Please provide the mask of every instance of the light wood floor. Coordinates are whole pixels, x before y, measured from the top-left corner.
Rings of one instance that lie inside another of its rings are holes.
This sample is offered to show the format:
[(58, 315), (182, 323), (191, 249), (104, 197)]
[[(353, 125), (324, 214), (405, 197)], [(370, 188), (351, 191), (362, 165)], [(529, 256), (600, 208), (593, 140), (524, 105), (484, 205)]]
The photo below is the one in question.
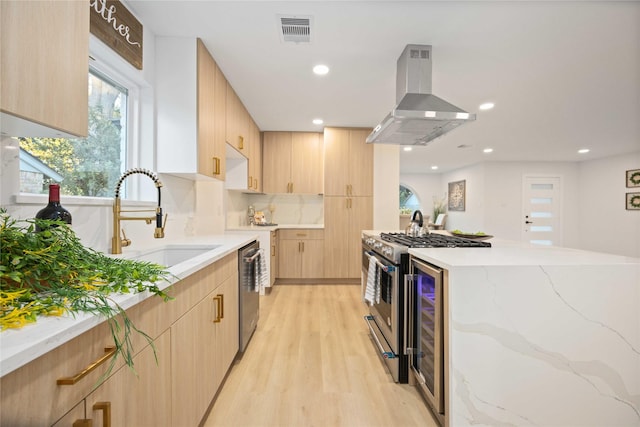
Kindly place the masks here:
[(204, 426), (243, 426), (318, 426), (343, 427), (372, 426), (438, 426), (413, 386), (396, 384), (385, 370), (370, 341), (367, 328), (363, 319), (366, 309), (359, 296), (360, 285), (280, 285), (274, 287), (270, 295), (261, 298), (260, 320), (257, 329), (242, 358), (234, 364)]

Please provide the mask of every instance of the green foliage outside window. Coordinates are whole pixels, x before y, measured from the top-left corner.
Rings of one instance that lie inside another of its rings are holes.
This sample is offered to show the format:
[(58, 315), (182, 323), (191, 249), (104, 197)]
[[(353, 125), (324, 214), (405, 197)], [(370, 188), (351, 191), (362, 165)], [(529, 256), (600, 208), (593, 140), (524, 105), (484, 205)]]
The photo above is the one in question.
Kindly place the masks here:
[[(62, 193), (66, 195), (102, 197), (111, 197), (116, 184), (123, 169), (125, 152), (123, 143), (126, 126), (122, 126), (121, 121), (124, 112), (121, 106), (126, 107), (126, 90), (112, 83), (105, 78), (94, 73), (89, 73), (88, 137), (84, 138), (19, 138), (21, 148), (64, 177), (60, 184)], [(42, 193), (47, 193), (49, 181), (42, 184)]]

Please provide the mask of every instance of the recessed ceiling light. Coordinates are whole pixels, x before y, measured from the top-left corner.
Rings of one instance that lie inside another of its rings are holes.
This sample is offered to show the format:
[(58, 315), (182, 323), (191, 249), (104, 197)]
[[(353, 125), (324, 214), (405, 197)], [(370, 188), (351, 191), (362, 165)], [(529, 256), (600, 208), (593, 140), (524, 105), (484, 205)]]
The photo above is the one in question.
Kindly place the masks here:
[(322, 65), (317, 65), (313, 67), (313, 72), (318, 75), (324, 75), (328, 73), (329, 71), (329, 67), (321, 64)]
[(313, 124), (314, 124), (318, 125), (323, 124), (323, 120), (321, 119), (313, 119)]
[(404, 146), (406, 147), (403, 147), (403, 150), (407, 152), (412, 151), (412, 147), (408, 146)]
[(481, 110), (489, 110), (493, 108), (494, 108), (494, 103), (490, 102), (488, 102), (480, 105), (479, 108)]
[(584, 149), (580, 149), (579, 148), (578, 153), (583, 154), (587, 153), (591, 150), (585, 148)]
[(485, 153), (489, 153), (493, 152), (493, 149), (491, 148), (487, 148), (483, 149), (484, 154)]
[(437, 170), (438, 168), (438, 166), (436, 165), (434, 165), (432, 166), (431, 167), (432, 170)]

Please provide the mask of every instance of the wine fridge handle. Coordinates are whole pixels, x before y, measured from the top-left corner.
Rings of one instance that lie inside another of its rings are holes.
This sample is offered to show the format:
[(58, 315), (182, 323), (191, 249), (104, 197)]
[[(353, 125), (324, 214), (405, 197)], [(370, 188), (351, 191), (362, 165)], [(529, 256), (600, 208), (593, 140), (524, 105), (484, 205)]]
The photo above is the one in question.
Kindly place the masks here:
[(409, 283), (413, 276), (409, 274), (405, 274), (404, 279), (404, 329), (405, 333), (404, 342), (404, 355), (409, 355), (409, 348), (411, 347), (409, 343), (409, 338), (410, 334), (409, 329), (409, 323), (410, 319), (409, 312), (409, 302), (410, 294)]

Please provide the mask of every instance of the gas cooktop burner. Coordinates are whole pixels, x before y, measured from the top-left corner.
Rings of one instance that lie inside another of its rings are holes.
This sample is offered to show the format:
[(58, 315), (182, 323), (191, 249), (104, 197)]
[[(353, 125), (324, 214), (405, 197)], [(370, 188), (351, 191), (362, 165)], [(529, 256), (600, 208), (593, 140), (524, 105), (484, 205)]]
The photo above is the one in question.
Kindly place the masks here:
[(382, 240), (413, 248), (460, 247), (491, 247), (491, 243), (482, 241), (476, 241), (464, 238), (453, 236), (449, 236), (438, 234), (431, 234), (421, 237), (413, 237), (400, 233), (381, 233), (380, 236)]

